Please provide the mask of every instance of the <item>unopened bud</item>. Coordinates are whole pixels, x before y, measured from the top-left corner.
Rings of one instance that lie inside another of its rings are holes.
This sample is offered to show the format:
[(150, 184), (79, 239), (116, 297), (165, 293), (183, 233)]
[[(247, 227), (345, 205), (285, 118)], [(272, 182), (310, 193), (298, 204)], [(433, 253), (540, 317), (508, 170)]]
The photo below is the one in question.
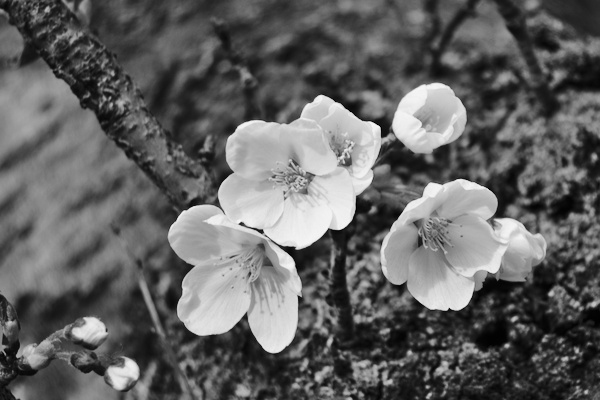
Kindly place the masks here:
[(140, 371), (139, 367), (135, 361), (126, 357), (119, 357), (114, 359), (108, 367), (104, 375), (104, 379), (107, 384), (116, 390), (124, 392), (129, 390), (134, 387), (138, 380), (140, 375)]
[(34, 344), (30, 344), (24, 347), (20, 362), (19, 363), (20, 368), (26, 370), (40, 370), (48, 366), (52, 360), (53, 354), (53, 347), (50, 345), (46, 345), (43, 341), (40, 345)]
[(18, 342), (19, 338), (20, 326), (19, 320), (15, 309), (11, 304), (7, 302), (6, 306), (5, 315), (5, 320), (3, 326), (3, 334), (7, 341), (8, 345), (12, 345)]
[(104, 342), (108, 336), (108, 332), (104, 323), (97, 318), (93, 317), (83, 317), (85, 318), (80, 318), (70, 325), (65, 328), (65, 337), (72, 342), (81, 346), (87, 349), (94, 350)]
[(100, 364), (99, 360), (97, 356), (94, 352), (89, 353), (82, 351), (83, 352), (73, 353), (70, 358), (70, 362), (73, 366), (79, 370), (84, 373), (88, 373), (92, 371), (97, 371), (102, 368)]

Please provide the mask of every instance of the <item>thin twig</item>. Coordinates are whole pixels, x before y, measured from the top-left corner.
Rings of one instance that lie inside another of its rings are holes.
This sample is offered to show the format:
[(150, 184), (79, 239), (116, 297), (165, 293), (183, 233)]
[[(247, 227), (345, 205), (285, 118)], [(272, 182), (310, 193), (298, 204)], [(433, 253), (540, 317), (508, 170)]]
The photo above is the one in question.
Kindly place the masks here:
[(245, 105), (245, 120), (261, 119), (262, 113), (257, 97), (258, 81), (252, 73), (249, 68), (246, 61), (239, 51), (232, 45), (230, 30), (228, 26), (224, 20), (212, 17), (211, 21), (214, 32), (219, 39), (229, 61), (238, 72), (244, 95)]
[(500, 13), (504, 20), (507, 28), (514, 38), (524, 59), (526, 65), (529, 71), (530, 85), (538, 99), (541, 103), (546, 115), (551, 115), (558, 109), (559, 105), (558, 101), (550, 89), (547, 80), (540, 63), (535, 54), (532, 40), (527, 29), (525, 17), (521, 9), (510, 0), (494, 0)]
[(119, 228), (115, 225), (111, 225), (111, 229), (121, 244), (124, 250), (133, 263), (137, 266), (138, 274), (138, 282), (144, 301), (149, 313), (156, 332), (165, 351), (169, 362), (172, 366), (176, 373), (182, 392), (187, 395), (190, 400), (196, 400), (190, 382), (178, 363), (176, 354), (169, 340), (165, 330), (161, 322), (156, 306), (154, 302), (146, 279), (144, 273), (143, 261), (135, 255), (123, 237)]
[(456, 12), (443, 31), (437, 45), (433, 48), (431, 61), (430, 72), (434, 75), (439, 74), (442, 68), (441, 59), (443, 54), (450, 43), (459, 27), (464, 23), (466, 19), (473, 15), (476, 7), (481, 0), (467, 0), (465, 4)]
[(342, 230), (330, 230), (332, 242), (331, 247), (330, 274), (330, 294), (334, 304), (337, 309), (337, 326), (335, 330), (336, 337), (342, 346), (351, 344), (354, 338), (354, 324), (352, 308), (347, 283), (346, 275), (347, 247), (348, 241), (351, 235), (350, 228)]
[(114, 56), (99, 40), (77, 21), (75, 15), (59, 0), (0, 0), (0, 8), (8, 12), (11, 23), (15, 25), (28, 44), (32, 46), (51, 68), (55, 75), (66, 82), (80, 101), (82, 107), (94, 111), (102, 129), (146, 174), (169, 198), (176, 207), (183, 209), (202, 202), (210, 202), (215, 196), (215, 188), (211, 178), (198, 162), (185, 154), (181, 146), (171, 141), (168, 134), (148, 109), (139, 89), (125, 72)]
[(425, 35), (424, 40), (427, 49), (431, 52), (433, 51), (433, 43), (436, 37), (438, 36), (441, 29), (441, 21), (438, 8), (439, 4), (439, 0), (424, 0), (423, 10), (428, 17), (429, 21), (429, 25), (427, 34)]
[(380, 152), (378, 157), (374, 164), (373, 168), (374, 168), (384, 163), (394, 147), (399, 141), (393, 132), (391, 126), (388, 135), (382, 140), (381, 145)]

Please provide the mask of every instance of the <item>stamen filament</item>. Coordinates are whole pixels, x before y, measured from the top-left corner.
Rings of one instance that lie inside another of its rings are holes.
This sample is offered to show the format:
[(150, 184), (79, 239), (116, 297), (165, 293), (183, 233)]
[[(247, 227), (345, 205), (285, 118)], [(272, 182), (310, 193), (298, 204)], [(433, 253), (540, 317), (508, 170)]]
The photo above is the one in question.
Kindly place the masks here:
[(277, 167), (270, 171), (274, 174), (268, 180), (274, 183), (274, 187), (279, 186), (284, 186), (284, 197), (288, 197), (291, 193), (289, 192), (300, 193), (306, 193), (308, 186), (312, 180), (313, 175), (303, 170), (297, 162), (290, 158), (287, 165), (277, 161)]
[(435, 252), (441, 249), (446, 255), (447, 251), (444, 246), (454, 247), (450, 240), (448, 227), (454, 224), (446, 218), (430, 217), (424, 221), (418, 230), (418, 234), (422, 239), (424, 247)]

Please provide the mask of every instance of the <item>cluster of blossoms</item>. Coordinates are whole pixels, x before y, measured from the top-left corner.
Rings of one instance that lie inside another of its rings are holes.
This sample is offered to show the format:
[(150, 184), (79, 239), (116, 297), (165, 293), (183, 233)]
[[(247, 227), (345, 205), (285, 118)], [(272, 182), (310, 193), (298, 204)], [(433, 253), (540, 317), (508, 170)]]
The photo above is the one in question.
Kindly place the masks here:
[[(279, 245), (300, 249), (309, 247), (328, 231), (344, 229), (354, 219), (356, 199), (373, 181), (373, 168), (381, 148), (381, 128), (374, 123), (362, 121), (340, 104), (325, 96), (319, 96), (305, 107), (298, 119), (289, 124), (260, 121), (243, 122), (227, 140), (226, 159), (233, 172), (220, 186), (218, 196), (222, 210), (212, 205), (201, 205), (182, 212), (169, 231), (168, 239), (176, 255), (194, 267), (183, 280), (183, 292), (177, 308), (178, 316), (189, 330), (199, 336), (226, 333), (247, 313), (250, 329), (262, 347), (270, 353), (280, 352), (293, 341), (298, 319), (298, 300), (302, 286), (294, 261)], [(415, 298), (430, 309), (457, 310), (465, 307), (489, 272), (498, 278), (515, 281), (524, 280), (531, 268), (544, 258), (546, 244), (540, 235), (531, 235), (522, 225), (510, 219), (496, 220), (493, 226), (488, 222), (497, 209), (497, 198), (486, 188), (463, 179), (442, 185), (431, 183), (425, 189), (423, 198), (411, 202), (393, 225), (382, 246), (381, 259), (384, 276), (394, 284), (407, 283), (408, 289)], [(414, 153), (431, 153), (433, 149), (456, 140), (463, 132), (466, 122), (466, 109), (450, 88), (442, 84), (422, 85), (408, 94), (399, 103), (392, 125), (395, 136)]]

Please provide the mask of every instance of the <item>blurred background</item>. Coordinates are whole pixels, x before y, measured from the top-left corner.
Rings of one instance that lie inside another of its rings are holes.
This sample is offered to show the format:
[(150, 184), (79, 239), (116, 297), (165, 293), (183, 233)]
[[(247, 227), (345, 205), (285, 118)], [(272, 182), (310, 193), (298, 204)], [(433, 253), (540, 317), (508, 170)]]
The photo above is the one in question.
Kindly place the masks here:
[[(21, 344), (36, 342), (79, 317), (95, 314), (105, 322), (111, 334), (103, 350), (136, 358), (143, 372), (137, 388), (125, 395), (111, 390), (98, 375), (84, 375), (58, 361), (32, 378), (20, 378), (11, 385), (16, 397), (27, 399), (178, 399), (181, 392), (155, 334), (137, 284), (136, 268), (109, 227), (116, 224), (132, 252), (141, 258), (159, 310), (197, 397), (208, 399), (384, 399), (457, 398), (599, 399), (600, 298), (598, 276), (600, 104), (600, 43), (541, 11), (535, 1), (526, 2), (531, 33), (542, 62), (564, 107), (551, 121), (545, 120), (527, 87), (528, 78), (513, 40), (491, 1), (482, 1), (461, 26), (441, 58), (442, 69), (435, 76), (429, 72), (429, 50), (437, 41), (435, 18), (424, 11), (424, 0), (331, 1), (209, 0), (92, 0), (91, 28), (138, 83), (151, 110), (191, 156), (196, 156), (210, 133), (217, 143), (213, 173), (222, 180), (229, 172), (224, 161), (224, 141), (244, 119), (244, 99), (238, 75), (213, 32), (210, 17), (223, 18), (229, 25), (234, 45), (244, 55), (258, 82), (257, 99), (265, 121), (290, 122), (298, 117), (303, 106), (322, 93), (342, 103), (362, 119), (374, 121), (387, 133), (399, 99), (414, 87), (437, 80), (450, 85), (466, 105), (469, 121), (463, 138), (429, 156), (416, 156), (399, 147), (392, 158), (392, 170), (401, 182), (421, 189), (428, 181), (444, 182), (461, 177), (487, 185), (500, 199), (499, 216), (519, 218), (530, 230), (544, 234), (549, 246), (547, 261), (538, 267), (533, 280), (523, 284), (489, 281), (465, 310), (453, 313), (428, 312), (401, 287), (390, 286), (380, 272), (379, 245), (401, 210), (390, 201), (357, 218), (357, 234), (352, 241), (349, 279), (359, 338), (357, 349), (332, 349), (332, 312), (327, 300), (327, 239), (307, 251), (294, 253), (304, 284), (298, 334), (291, 346), (280, 355), (268, 355), (256, 344), (244, 321), (226, 335), (199, 339), (186, 331), (174, 315), (182, 277), (190, 268), (173, 254), (166, 239), (169, 226), (177, 216), (164, 197), (141, 172), (102, 132), (93, 113), (81, 109), (77, 99), (40, 59), (18, 69), (12, 62), (24, 48), (18, 32), (0, 17), (0, 190), (0, 292), (15, 304), (22, 323)], [(442, 30), (466, 2), (442, 0), (438, 13)]]

